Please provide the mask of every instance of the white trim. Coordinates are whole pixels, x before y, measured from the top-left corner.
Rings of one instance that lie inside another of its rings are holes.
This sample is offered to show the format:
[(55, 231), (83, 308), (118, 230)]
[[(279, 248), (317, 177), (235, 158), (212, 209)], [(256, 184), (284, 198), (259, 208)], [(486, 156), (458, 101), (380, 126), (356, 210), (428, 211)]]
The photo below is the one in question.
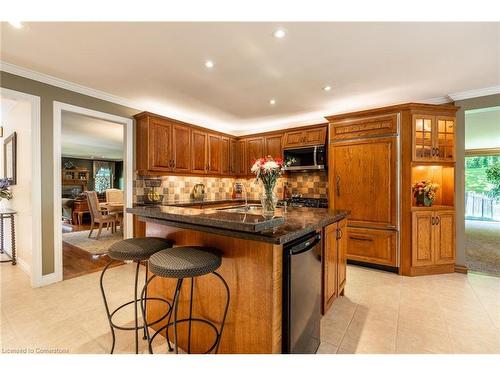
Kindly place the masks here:
[(17, 257), (16, 262), (20, 269), (24, 271), (26, 274), (31, 275), (31, 268), (29, 264), (25, 262), (22, 258), (18, 258)]
[(445, 96), (441, 97), (438, 97), (425, 100), (418, 101), (418, 103), (429, 104), (434, 104), (436, 105), (445, 104), (449, 103), (453, 101), (449, 96)]
[(33, 95), (17, 91), (4, 88), (0, 88), (0, 95), (10, 97), (21, 100), (29, 101), (31, 104), (31, 131), (32, 153), (32, 177), (31, 181), (32, 219), (32, 252), (31, 267), (22, 260), (18, 259), (21, 269), (27, 270), (31, 280), (32, 287), (37, 287), (41, 286), (42, 274), (42, 234), (41, 225), (42, 221), (41, 206), (41, 130), (40, 97)]
[(498, 111), (500, 110), (500, 106), (492, 106), (494, 107), (490, 107), (474, 109), (466, 110), (464, 111), (466, 116), (470, 114), (483, 113), (485, 112)]
[(499, 94), (500, 92), (500, 85), (496, 86), (470, 90), (469, 90), (461, 92), (449, 94), (450, 98), (451, 98), (455, 101), (473, 98), (491, 95)]
[[(47, 283), (61, 281), (63, 268), (62, 261), (62, 226), (61, 173), (61, 122), (62, 112), (65, 111), (76, 113), (117, 123), (124, 125), (124, 145), (123, 156), (125, 175), (125, 207), (132, 207), (133, 175), (133, 120), (130, 118), (122, 117), (60, 102), (54, 101), (53, 106), (53, 146), (54, 168), (53, 183), (54, 181), (54, 233), (55, 271), (53, 277), (45, 279)], [(124, 238), (131, 238), (133, 235), (133, 220), (131, 214), (124, 214)]]

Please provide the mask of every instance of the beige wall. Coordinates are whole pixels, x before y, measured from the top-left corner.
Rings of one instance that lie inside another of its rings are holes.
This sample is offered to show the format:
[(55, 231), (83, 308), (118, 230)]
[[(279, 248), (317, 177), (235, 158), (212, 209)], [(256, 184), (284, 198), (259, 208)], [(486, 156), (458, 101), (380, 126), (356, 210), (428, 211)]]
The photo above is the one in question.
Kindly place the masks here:
[[(1, 113), (1, 121), (4, 131), (4, 139), (15, 132), (17, 137), (16, 184), (10, 187), (13, 197), (11, 200), (3, 200), (2, 205), (18, 212), (15, 216), (16, 238), (16, 249), (18, 262), (30, 268), (32, 256), (32, 204), (31, 200), (32, 172), (32, 148), (31, 139), (32, 113), (31, 102), (20, 100), (16, 100), (15, 105), (5, 113)], [(5, 220), (5, 246), (8, 252), (11, 253), (11, 239), (10, 224), (9, 220)], [(0, 176), (4, 176), (4, 145), (2, 140), (0, 147)]]
[(468, 110), (491, 107), (500, 106), (500, 94), (487, 96), (457, 101), (454, 103), (461, 108), (457, 111), (456, 158), (456, 212), (457, 216), (456, 221), (456, 263), (459, 265), (465, 265), (465, 208), (464, 206), (465, 196), (465, 112)]
[(41, 98), (41, 135), (42, 205), (42, 275), (54, 273), (54, 246), (53, 193), (54, 189), (53, 182), (53, 144), (52, 140), (53, 116), (53, 102), (58, 101), (94, 110), (129, 118), (141, 111), (105, 101), (18, 76), (0, 71), (0, 86), (6, 88), (38, 96)]

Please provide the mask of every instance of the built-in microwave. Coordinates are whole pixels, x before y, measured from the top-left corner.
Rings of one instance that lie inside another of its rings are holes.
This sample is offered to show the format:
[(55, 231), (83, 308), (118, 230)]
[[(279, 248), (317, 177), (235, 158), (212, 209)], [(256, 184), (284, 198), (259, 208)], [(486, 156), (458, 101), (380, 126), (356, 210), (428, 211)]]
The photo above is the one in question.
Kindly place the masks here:
[(307, 170), (318, 170), (325, 169), (326, 159), (325, 146), (321, 145), (320, 146), (316, 146), (297, 148), (284, 149), (284, 160), (286, 161), (293, 160), (290, 166), (286, 167), (286, 170), (294, 171)]

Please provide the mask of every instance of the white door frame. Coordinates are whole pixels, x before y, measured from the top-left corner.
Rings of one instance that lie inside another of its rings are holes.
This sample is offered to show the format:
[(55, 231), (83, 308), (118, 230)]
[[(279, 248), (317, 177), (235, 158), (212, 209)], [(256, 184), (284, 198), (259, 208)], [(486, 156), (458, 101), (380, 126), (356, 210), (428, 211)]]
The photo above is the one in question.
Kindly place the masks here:
[[(61, 159), (61, 126), (62, 112), (65, 111), (85, 115), (92, 117), (117, 123), (124, 125), (124, 146), (123, 155), (125, 175), (125, 187), (124, 191), (125, 199), (125, 207), (132, 207), (133, 171), (133, 120), (130, 118), (122, 117), (60, 102), (54, 101), (53, 106), (53, 134), (54, 184), (54, 255), (55, 269), (51, 282), (61, 281), (63, 277), (62, 250), (62, 202)], [(124, 238), (130, 238), (133, 234), (133, 220), (131, 214), (124, 214)]]
[(40, 97), (25, 93), (4, 88), (0, 88), (0, 96), (31, 102), (31, 132), (32, 154), (31, 198), (32, 206), (32, 254), (31, 265), (26, 264), (22, 259), (18, 258), (18, 264), (23, 270), (29, 274), (32, 287), (36, 287), (41, 286), (42, 274), (42, 247), (41, 224), (42, 220), (41, 211), (41, 138), (40, 136), (41, 132)]

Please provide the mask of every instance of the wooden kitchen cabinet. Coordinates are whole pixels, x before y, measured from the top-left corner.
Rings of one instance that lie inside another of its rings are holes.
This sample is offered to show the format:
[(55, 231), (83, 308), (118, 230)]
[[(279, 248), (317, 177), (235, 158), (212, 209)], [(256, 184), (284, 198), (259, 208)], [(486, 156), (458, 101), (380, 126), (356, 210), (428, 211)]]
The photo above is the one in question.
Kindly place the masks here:
[(322, 125), (322, 126), (286, 132), (284, 133), (283, 148), (291, 148), (308, 146), (323, 145), (325, 144), (326, 138), (327, 129), (326, 125)]
[(347, 230), (347, 236), (345, 236), (348, 243), (347, 250), (347, 258), (355, 261), (388, 266), (397, 267), (397, 232), (393, 230), (386, 230), (365, 228), (349, 227)]
[(281, 134), (276, 134), (274, 135), (270, 135), (265, 137), (265, 156), (270, 156), (274, 158), (283, 158), (283, 151), (282, 145), (283, 135)]
[(157, 119), (155, 118), (150, 121), (148, 129), (148, 141), (150, 149), (148, 156), (148, 169), (156, 171), (169, 171), (173, 168), (172, 157), (172, 124), (169, 122), (162, 119)]
[(414, 114), (412, 118), (413, 128), (413, 161), (442, 161), (455, 162), (455, 117), (447, 116), (439, 116), (423, 114)]
[(176, 172), (189, 172), (191, 169), (191, 139), (190, 128), (187, 126), (175, 124), (172, 127), (172, 140), (173, 164), (172, 169)]
[(255, 161), (259, 158), (264, 157), (264, 137), (257, 137), (251, 138), (246, 139), (246, 158), (245, 162), (246, 164), (244, 167), (243, 174), (251, 175), (250, 169)]
[(430, 209), (417, 209), (412, 212), (412, 229), (413, 234), (412, 249), (412, 266), (416, 267), (454, 264), (455, 260), (455, 215), (454, 211), (442, 211)]
[(347, 219), (343, 219), (337, 223), (331, 224), (324, 228), (323, 253), (323, 259), (322, 264), (323, 268), (322, 289), (323, 293), (322, 304), (322, 310), (324, 315), (328, 310), (333, 302), (339, 295), (343, 295), (346, 281), (347, 251)]
[(221, 137), (222, 136), (208, 133), (208, 165), (207, 172), (211, 174), (221, 174)]
[(232, 165), (231, 161), (234, 150), (234, 147), (232, 147), (232, 142), (234, 142), (227, 137), (221, 137), (221, 173), (224, 175), (228, 175), (232, 174)]
[(208, 138), (208, 134), (205, 132), (193, 129), (191, 131), (191, 142), (192, 146), (191, 155), (191, 172), (198, 174), (206, 174), (208, 169), (208, 153), (207, 148)]

